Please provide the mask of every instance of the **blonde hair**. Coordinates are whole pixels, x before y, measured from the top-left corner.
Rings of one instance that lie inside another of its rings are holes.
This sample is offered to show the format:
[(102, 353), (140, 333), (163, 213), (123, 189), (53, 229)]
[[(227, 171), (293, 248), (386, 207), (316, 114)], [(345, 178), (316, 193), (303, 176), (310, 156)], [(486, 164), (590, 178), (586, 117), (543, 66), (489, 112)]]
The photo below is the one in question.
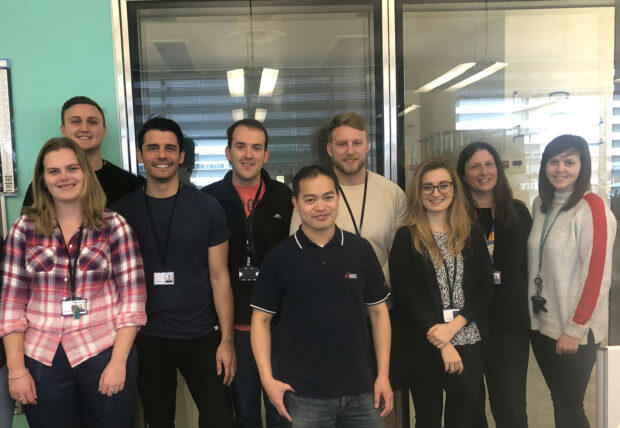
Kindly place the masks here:
[(64, 149), (69, 149), (73, 151), (84, 176), (84, 185), (80, 197), (83, 222), (84, 226), (90, 229), (96, 229), (104, 225), (103, 212), (106, 202), (106, 196), (88, 161), (85, 153), (77, 143), (65, 136), (48, 140), (41, 149), (36, 161), (33, 180), (33, 205), (25, 208), (24, 212), (30, 220), (34, 222), (37, 233), (46, 236), (51, 236), (57, 220), (53, 198), (45, 184), (44, 171), (44, 160), (48, 153)]
[(422, 200), (422, 178), (427, 172), (438, 169), (445, 169), (451, 177), (452, 183), (453, 200), (448, 209), (448, 221), (450, 230), (447, 242), (449, 254), (455, 257), (461, 253), (469, 236), (471, 228), (471, 220), (468, 214), (466, 199), (463, 191), (463, 187), (454, 169), (445, 158), (430, 158), (419, 165), (414, 174), (407, 193), (407, 217), (405, 221), (405, 226), (409, 227), (415, 249), (418, 253), (423, 254), (427, 252), (435, 266), (442, 265), (443, 259), (440, 250), (433, 236)]

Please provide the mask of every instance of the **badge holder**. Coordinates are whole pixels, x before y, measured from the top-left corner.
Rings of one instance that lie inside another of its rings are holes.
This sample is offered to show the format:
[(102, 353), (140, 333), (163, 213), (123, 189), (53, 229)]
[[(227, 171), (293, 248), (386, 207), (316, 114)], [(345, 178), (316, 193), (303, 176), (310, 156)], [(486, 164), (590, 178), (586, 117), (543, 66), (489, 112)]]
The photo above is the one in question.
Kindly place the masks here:
[(259, 273), (259, 268), (255, 266), (251, 265), (250, 258), (251, 257), (247, 257), (246, 261), (246, 265), (239, 267), (238, 271), (239, 277), (239, 281), (244, 282), (248, 282), (252, 281), (253, 282), (257, 280)]
[(79, 320), (80, 316), (88, 313), (87, 300), (79, 297), (74, 298), (66, 298), (62, 300), (62, 316), (72, 316), (74, 319)]
[(174, 272), (154, 272), (153, 277), (153, 286), (171, 286), (175, 284), (175, 276)]
[(443, 312), (443, 318), (446, 323), (451, 321), (459, 315), (460, 311), (460, 309), (444, 309)]

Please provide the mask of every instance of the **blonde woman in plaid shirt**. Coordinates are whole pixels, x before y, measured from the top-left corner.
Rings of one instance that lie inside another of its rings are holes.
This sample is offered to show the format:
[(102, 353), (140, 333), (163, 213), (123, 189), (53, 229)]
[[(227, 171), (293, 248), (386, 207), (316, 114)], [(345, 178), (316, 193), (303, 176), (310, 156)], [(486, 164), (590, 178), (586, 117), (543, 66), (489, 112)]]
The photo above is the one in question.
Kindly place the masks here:
[(133, 343), (138, 327), (146, 324), (144, 272), (138, 244), (130, 227), (120, 215), (104, 209), (105, 196), (81, 148), (71, 138), (53, 138), (43, 146), (36, 162), (33, 184), (34, 204), (13, 225), (7, 237), (2, 260), (1, 332), (6, 347), (10, 395), (23, 404), (30, 427), (129, 427), (137, 374), (137, 358)]

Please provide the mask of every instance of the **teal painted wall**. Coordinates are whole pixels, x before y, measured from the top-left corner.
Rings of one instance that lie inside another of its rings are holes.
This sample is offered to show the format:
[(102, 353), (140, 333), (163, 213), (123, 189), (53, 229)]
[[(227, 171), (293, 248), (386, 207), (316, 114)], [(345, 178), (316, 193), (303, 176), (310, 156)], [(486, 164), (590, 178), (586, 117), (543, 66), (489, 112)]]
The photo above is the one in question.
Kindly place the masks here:
[(110, 0), (0, 0), (0, 58), (8, 58), (11, 62), (11, 70), (15, 137), (19, 193), (18, 197), (7, 197), (7, 215), (9, 226), (19, 215), (24, 193), (32, 178), (34, 162), (42, 144), (50, 138), (60, 135), (60, 108), (67, 99), (76, 95), (85, 95), (97, 101), (106, 112), (107, 137), (103, 144), (102, 153), (104, 158), (119, 165), (120, 153), (114, 65), (112, 25)]

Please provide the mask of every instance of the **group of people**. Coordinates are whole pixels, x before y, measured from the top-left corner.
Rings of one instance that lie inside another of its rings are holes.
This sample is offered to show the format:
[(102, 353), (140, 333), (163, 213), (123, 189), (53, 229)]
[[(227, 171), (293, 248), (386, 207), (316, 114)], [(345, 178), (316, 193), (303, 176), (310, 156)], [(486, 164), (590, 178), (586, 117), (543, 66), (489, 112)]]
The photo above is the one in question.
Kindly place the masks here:
[(601, 198), (588, 192), (591, 170), (588, 144), (580, 137), (565, 135), (552, 140), (542, 155), (539, 190), (531, 215), (523, 203), (514, 199), (497, 152), (489, 143), (472, 143), (461, 152), (456, 170), (445, 159), (433, 158), (420, 163), (405, 194), (397, 185), (366, 168), (369, 143), (365, 119), (353, 112), (340, 113), (330, 122), (326, 148), (335, 168), (313, 165), (300, 168), (289, 187), (271, 178), (264, 168), (269, 159), (268, 134), (262, 123), (252, 119), (241, 120), (228, 127), (225, 154), (232, 168), (223, 179), (200, 190), (180, 181), (178, 171), (185, 158), (185, 139), (177, 122), (158, 116), (147, 121), (137, 135), (137, 155), (146, 172), (146, 181), (102, 159), (100, 149), (106, 130), (102, 107), (87, 97), (73, 97), (62, 106), (62, 136), (47, 141), (39, 153), (21, 217), (12, 225), (3, 248), (0, 326), (7, 361), (0, 371), (0, 426), (10, 426), (13, 399), (21, 401), (30, 427), (130, 427), (138, 393), (150, 428), (174, 427), (177, 369), (184, 378), (199, 412), (199, 427), (262, 427), (262, 400), (268, 428), (397, 427), (402, 402), (412, 393), (418, 428), (486, 427), (484, 377), (497, 427), (526, 427), (526, 380), (530, 343), (551, 392), (557, 427), (589, 427), (582, 403), (594, 362), (594, 349), (606, 336), (612, 250), (617, 222)]

